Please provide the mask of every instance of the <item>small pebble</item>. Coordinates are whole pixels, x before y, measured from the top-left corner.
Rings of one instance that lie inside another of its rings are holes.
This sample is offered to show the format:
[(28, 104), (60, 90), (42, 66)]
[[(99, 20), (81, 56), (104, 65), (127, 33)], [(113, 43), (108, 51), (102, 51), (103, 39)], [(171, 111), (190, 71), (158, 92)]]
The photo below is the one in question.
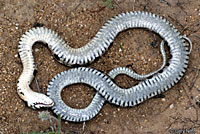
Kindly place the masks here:
[[(98, 114), (101, 116), (103, 116), (103, 114), (101, 113)], [(104, 113), (107, 115), (108, 115), (108, 113)]]
[(174, 108), (174, 104), (172, 104), (168, 107), (171, 109)]
[(164, 102), (167, 100), (164, 98), (162, 98), (161, 101)]

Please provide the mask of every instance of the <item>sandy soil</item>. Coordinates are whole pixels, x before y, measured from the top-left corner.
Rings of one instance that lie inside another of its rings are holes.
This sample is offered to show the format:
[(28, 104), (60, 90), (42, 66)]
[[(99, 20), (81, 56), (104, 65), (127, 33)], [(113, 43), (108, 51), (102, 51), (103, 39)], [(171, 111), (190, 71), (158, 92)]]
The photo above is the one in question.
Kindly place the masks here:
[[(199, 118), (200, 104), (195, 102), (199, 99), (200, 87), (200, 78), (199, 74), (200, 66), (200, 48), (199, 44), (200, 38), (200, 1), (198, 0), (116, 0), (112, 2), (111, 6), (105, 5), (103, 0), (49, 0), (48, 2), (44, 0), (5, 0), (0, 0), (0, 75), (0, 134), (13, 134), (37, 132), (49, 132), (55, 123), (50, 123), (50, 120), (42, 121), (37, 114), (43, 110), (35, 110), (28, 108), (16, 93), (16, 83), (19, 76), (22, 71), (22, 65), (19, 57), (17, 48), (19, 39), (24, 32), (31, 28), (36, 24), (39, 23), (55, 31), (73, 47), (77, 48), (85, 45), (88, 41), (92, 39), (104, 23), (107, 20), (113, 16), (126, 11), (144, 10), (150, 12), (152, 12), (165, 17), (180, 31), (182, 35), (186, 35), (193, 41), (193, 50), (190, 56), (189, 66), (185, 75), (175, 86), (161, 96), (150, 99), (139, 105), (131, 108), (122, 108), (106, 103), (98, 115), (91, 120), (84, 123), (73, 123), (62, 120), (62, 133), (69, 134), (159, 134), (200, 133), (200, 122)], [(141, 29), (130, 29), (119, 34), (110, 48), (105, 54), (89, 66), (102, 71), (107, 74), (111, 69), (120, 66), (128, 66), (140, 74), (145, 74), (157, 69), (163, 63), (159, 49), (160, 37), (150, 31)], [(37, 78), (42, 93), (46, 93), (46, 88), (50, 80), (59, 72), (70, 69), (71, 68), (60, 64), (53, 58), (49, 49), (42, 44), (38, 44), (34, 46), (35, 61), (38, 69)], [(89, 86), (78, 84), (64, 89), (62, 93), (63, 99), (68, 105), (78, 108), (83, 108), (89, 104), (95, 92)], [(137, 82), (123, 75), (116, 78), (116, 82), (121, 86), (127, 88), (133, 85)], [(31, 86), (37, 92), (34, 80)], [(50, 110), (52, 116), (56, 116)]]

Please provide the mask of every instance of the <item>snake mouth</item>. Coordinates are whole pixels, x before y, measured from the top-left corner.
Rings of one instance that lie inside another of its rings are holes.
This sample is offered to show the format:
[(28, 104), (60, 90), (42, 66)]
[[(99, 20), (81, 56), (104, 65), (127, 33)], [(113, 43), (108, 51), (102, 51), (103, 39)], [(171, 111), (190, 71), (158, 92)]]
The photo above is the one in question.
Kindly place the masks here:
[(39, 103), (34, 103), (33, 106), (35, 108), (48, 107), (52, 107), (54, 104), (54, 102), (53, 102), (49, 104), (38, 102)]

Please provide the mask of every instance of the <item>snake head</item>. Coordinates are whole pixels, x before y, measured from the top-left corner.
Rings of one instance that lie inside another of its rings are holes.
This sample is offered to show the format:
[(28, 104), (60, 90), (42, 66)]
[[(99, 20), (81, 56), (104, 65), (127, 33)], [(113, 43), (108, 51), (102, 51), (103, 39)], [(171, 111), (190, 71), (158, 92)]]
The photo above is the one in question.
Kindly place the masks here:
[(34, 109), (38, 109), (44, 107), (42, 108), (52, 107), (54, 104), (53, 100), (45, 95), (40, 93), (34, 92), (26, 99), (26, 101), (29, 107), (33, 108)]

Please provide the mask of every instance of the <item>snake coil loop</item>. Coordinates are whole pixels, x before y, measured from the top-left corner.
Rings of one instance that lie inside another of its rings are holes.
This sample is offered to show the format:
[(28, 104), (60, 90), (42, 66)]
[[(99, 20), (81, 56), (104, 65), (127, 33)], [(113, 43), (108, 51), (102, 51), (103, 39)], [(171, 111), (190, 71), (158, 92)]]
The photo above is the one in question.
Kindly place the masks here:
[[(34, 108), (47, 107), (51, 107), (56, 114), (60, 114), (63, 119), (76, 122), (85, 121), (94, 117), (102, 107), (105, 100), (111, 103), (121, 106), (133, 106), (141, 103), (146, 100), (167, 90), (173, 86), (181, 79), (185, 72), (188, 65), (189, 55), (192, 49), (192, 42), (185, 36), (181, 36), (177, 29), (165, 19), (152, 13), (143, 12), (137, 11), (139, 12), (129, 12), (120, 14), (112, 18), (106, 22), (91, 41), (83, 47), (77, 49), (72, 48), (59, 37), (55, 32), (43, 27), (35, 28), (28, 30), (21, 38), (19, 44), (19, 54), (24, 68), (18, 82), (18, 95), (24, 100), (28, 102), (28, 105)], [(143, 76), (139, 75), (125, 67), (114, 68), (108, 75), (108, 76), (94, 69), (82, 67), (68, 70), (57, 75), (50, 82), (47, 89), (47, 97), (43, 94), (34, 92), (30, 89), (29, 85), (33, 78), (35, 69), (34, 60), (32, 52), (32, 47), (34, 43), (40, 41), (48, 44), (48, 46), (58, 61), (64, 64), (69, 65), (79, 64), (80, 65), (92, 62), (97, 57), (101, 56), (108, 48), (118, 33), (129, 28), (146, 28), (160, 35), (169, 47), (172, 58), (168, 61), (169, 65), (166, 66), (166, 58), (163, 46), (164, 42), (161, 43), (161, 51), (163, 59), (163, 65), (156, 71)], [(68, 107), (62, 100), (61, 95), (62, 88), (68, 85), (74, 84), (77, 83), (85, 83), (95, 88), (97, 92), (90, 105), (84, 109), (75, 109)], [(125, 90), (116, 85), (112, 80), (116, 75), (123, 73), (133, 77), (142, 81), (137, 85)], [(185, 42), (186, 39), (189, 42), (190, 50)], [(163, 72), (159, 73), (160, 69)]]

